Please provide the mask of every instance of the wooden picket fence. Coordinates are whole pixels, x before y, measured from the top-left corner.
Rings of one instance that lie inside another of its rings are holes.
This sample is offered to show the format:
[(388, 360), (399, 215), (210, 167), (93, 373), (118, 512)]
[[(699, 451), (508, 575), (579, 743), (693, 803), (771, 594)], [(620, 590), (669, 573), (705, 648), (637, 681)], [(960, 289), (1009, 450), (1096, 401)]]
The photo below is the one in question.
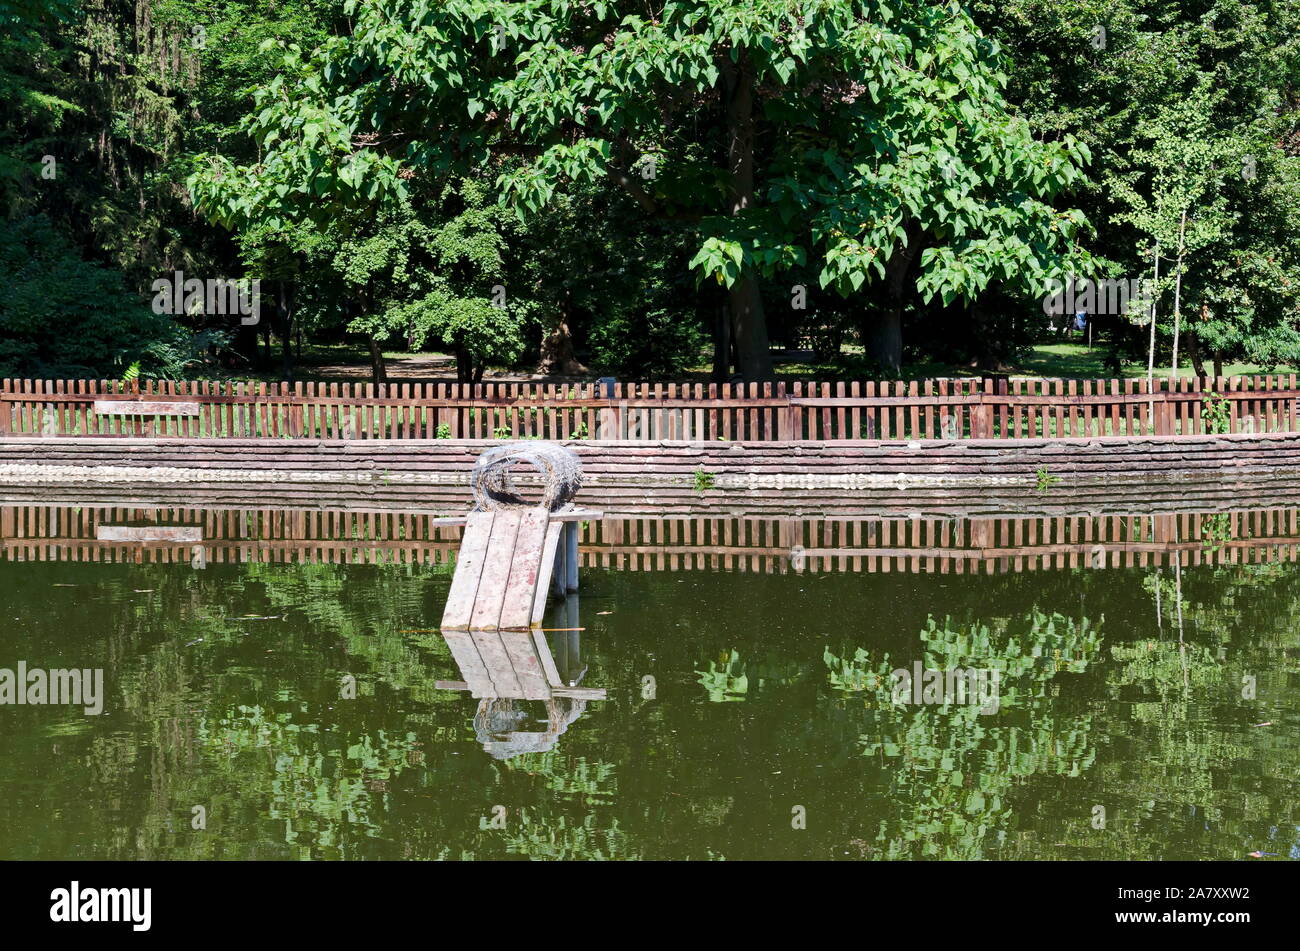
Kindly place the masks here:
[(1016, 439), (1300, 432), (1300, 389), (1295, 375), (1158, 380), (1150, 393), (1145, 379), (1110, 380), (957, 378), (916, 381), (814, 382), (727, 384), (588, 383), (576, 384), (489, 383), (485, 384), (251, 383), (168, 381), (0, 380), (0, 435), (204, 438), (457, 439), (821, 441), (855, 439), (906, 440)]

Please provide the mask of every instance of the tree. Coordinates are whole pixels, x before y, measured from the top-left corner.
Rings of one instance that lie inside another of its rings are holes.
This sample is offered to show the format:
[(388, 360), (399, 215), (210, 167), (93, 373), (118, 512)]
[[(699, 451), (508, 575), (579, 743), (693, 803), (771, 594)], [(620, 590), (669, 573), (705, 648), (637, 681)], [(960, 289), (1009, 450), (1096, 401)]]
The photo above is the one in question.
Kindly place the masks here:
[(879, 279), (889, 304), (868, 332), (870, 350), (884, 366), (896, 369), (901, 358), (900, 305), (903, 287), (912, 279), (926, 297), (967, 298), (994, 281), (1034, 284), (1064, 269), (1084, 220), (1078, 212), (1055, 212), (1046, 200), (1076, 179), (1087, 152), (1070, 139), (1042, 144), (1004, 106), (996, 47), (982, 40), (961, 8), (914, 2), (818, 1), (796, 10), (783, 0), (631, 4), (464, 0), (443, 4), (351, 0), (352, 32), (307, 55), (287, 45), (284, 72), (263, 89), (246, 128), (267, 151), (254, 165), (214, 155), (192, 183), (202, 208), (230, 222), (251, 214), (289, 217), (400, 199), (418, 182), (512, 155), (526, 160), (500, 168), (504, 198), (524, 213), (538, 213), (571, 185), (607, 177), (633, 197), (644, 215), (678, 223), (695, 241), (694, 272), (726, 287), (740, 371), (749, 379), (767, 376), (771, 368), (759, 279), (815, 262), (820, 283), (848, 295)]
[[(1162, 256), (1156, 343), (1173, 361), (1174, 323), (1178, 323), (1180, 354), (1184, 348), (1198, 374), (1205, 374), (1204, 357), (1213, 357), (1218, 373), (1225, 359), (1244, 359), (1268, 365), (1299, 360), (1297, 247), (1300, 225), (1293, 214), (1299, 187), (1296, 78), (1300, 73), (1300, 8), (1278, 0), (1217, 0), (1211, 5), (1171, 5), (1155, 0), (979, 0), (971, 6), (981, 27), (1006, 46), (1013, 65), (1008, 95), (1034, 126), (1055, 134), (1074, 134), (1092, 150), (1095, 172), (1079, 200), (1096, 227), (1097, 271), (1128, 276), (1151, 275), (1155, 243)], [(1112, 329), (1114, 357), (1147, 357), (1150, 325), (1137, 328), (1122, 317), (1101, 317)]]
[(62, 377), (118, 378), (135, 363), (146, 376), (181, 377), (208, 340), (193, 338), (169, 316), (156, 314), (125, 287), (120, 272), (82, 259), (48, 219), (40, 215), (0, 223), (0, 284), (6, 291), (0, 298), (0, 376), (57, 378)]
[[(251, 101), (250, 87), (267, 81), (279, 57), (258, 50), (262, 39), (287, 33), (308, 41), (323, 39), (333, 6), (324, 0), (282, 0), (269, 15), (250, 0), (88, 0), (84, 2), (4, 0), (0, 6), (0, 196), (10, 221), (41, 216), (46, 224), (17, 226), (20, 232), (47, 227), (62, 237), (67, 252), (94, 267), (112, 268), (123, 276), (123, 290), (144, 294), (155, 280), (179, 270), (204, 278), (237, 276), (240, 256), (230, 237), (195, 216), (183, 183), (188, 170), (184, 152), (221, 145), (246, 158), (256, 154), (228, 135)], [(238, 326), (236, 346), (250, 357), (256, 357), (256, 327)], [(186, 319), (209, 342), (226, 337), (229, 325), (206, 327), (211, 321)], [(66, 291), (51, 284), (48, 291), (57, 299)], [(168, 345), (169, 325), (158, 346)], [(116, 295), (105, 310), (116, 312)]]
[[(1232, 146), (1211, 134), (1210, 117), (1221, 95), (1203, 82), (1186, 98), (1163, 108), (1138, 123), (1134, 145), (1122, 166), (1109, 172), (1109, 185), (1126, 209), (1117, 218), (1131, 225), (1140, 237), (1136, 255), (1152, 257), (1152, 281), (1155, 288), (1171, 286), (1175, 289), (1173, 361), (1177, 360), (1177, 340), (1180, 327), (1182, 278), (1185, 265), (1195, 265), (1198, 253), (1221, 235), (1227, 226), (1226, 201), (1222, 188), (1228, 162), (1234, 157)], [(1149, 380), (1153, 369), (1157, 325), (1154, 300), (1147, 317), (1150, 322)], [(1160, 279), (1162, 260), (1171, 264)]]

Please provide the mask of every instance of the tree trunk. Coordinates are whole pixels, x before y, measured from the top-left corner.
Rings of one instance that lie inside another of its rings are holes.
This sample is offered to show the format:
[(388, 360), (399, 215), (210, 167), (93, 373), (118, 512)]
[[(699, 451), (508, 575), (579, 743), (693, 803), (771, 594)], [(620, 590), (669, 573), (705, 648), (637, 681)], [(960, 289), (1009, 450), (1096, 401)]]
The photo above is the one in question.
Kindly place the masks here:
[(1198, 336), (1195, 330), (1189, 330), (1186, 335), (1188, 356), (1196, 377), (1203, 378), (1207, 375), (1200, 349)]
[(1171, 364), (1171, 380), (1176, 380), (1178, 372), (1179, 342), (1181, 315), (1181, 282), (1185, 249), (1185, 229), (1187, 218), (1187, 210), (1185, 206), (1182, 213), (1179, 236), (1179, 246), (1177, 260), (1177, 271), (1175, 283), (1174, 316), (1174, 327)]
[[(1160, 246), (1157, 242), (1153, 254), (1153, 285), (1152, 298), (1150, 306), (1150, 331), (1147, 375), (1148, 389), (1148, 394), (1154, 394), (1154, 364), (1156, 344), (1156, 313), (1159, 276)], [(1154, 419), (1153, 402), (1149, 402), (1149, 410), (1150, 418)]]
[(1223, 364), (1222, 355), (1216, 351), (1213, 355), (1214, 375), (1219, 378), (1223, 377)]
[(568, 309), (565, 305), (556, 324), (550, 332), (543, 337), (540, 350), (539, 371), (546, 374), (575, 375), (587, 374), (588, 369), (577, 360), (568, 318)]
[(258, 367), (260, 358), (259, 345), (259, 328), (255, 325), (244, 325), (241, 321), (236, 327), (230, 348), (243, 359), (247, 367)]
[(752, 277), (741, 277), (731, 288), (728, 296), (737, 351), (737, 370), (746, 381), (767, 380), (774, 376), (763, 308), (757, 280)]
[(985, 375), (1004, 372), (1009, 354), (1007, 345), (996, 329), (998, 316), (1007, 312), (1003, 298), (991, 288), (976, 297), (967, 310), (965, 318), (972, 333), (973, 367)]
[(368, 336), (368, 342), (371, 361), (373, 382), (377, 385), (386, 385), (388, 381), (385, 361), (379, 341), (373, 336)]
[(883, 310), (870, 313), (865, 320), (861, 329), (865, 354), (887, 373), (896, 374), (901, 371), (902, 349), (901, 318), (902, 314), (901, 303), (894, 302)]
[[(723, 58), (729, 171), (730, 175), (728, 215), (740, 218), (754, 203), (754, 168), (753, 67), (744, 53), (734, 65), (728, 56)], [(764, 311), (756, 277), (748, 268), (729, 289), (728, 300), (733, 333), (738, 352), (737, 369), (746, 381), (772, 379), (773, 371)]]
[(475, 381), (472, 355), (463, 347), (457, 346), (453, 349), (456, 360), (458, 382), (467, 384)]
[(292, 353), (293, 315), (289, 289), (286, 282), (282, 280), (278, 284), (277, 314), (278, 318), (278, 332), (280, 336), (282, 360), (282, 375), (285, 382), (292, 383), (294, 375), (293, 355)]
[(923, 233), (918, 223), (912, 222), (906, 226), (907, 244), (896, 250), (886, 267), (885, 303), (883, 310), (869, 314), (861, 327), (862, 340), (866, 354), (888, 373), (895, 374), (900, 373), (902, 362), (902, 343), (901, 320), (906, 297), (907, 277), (912, 263), (919, 251)]
[(729, 309), (726, 305), (720, 305), (714, 321), (714, 353), (712, 373), (712, 381), (719, 383), (725, 383), (730, 379), (731, 371), (731, 321)]

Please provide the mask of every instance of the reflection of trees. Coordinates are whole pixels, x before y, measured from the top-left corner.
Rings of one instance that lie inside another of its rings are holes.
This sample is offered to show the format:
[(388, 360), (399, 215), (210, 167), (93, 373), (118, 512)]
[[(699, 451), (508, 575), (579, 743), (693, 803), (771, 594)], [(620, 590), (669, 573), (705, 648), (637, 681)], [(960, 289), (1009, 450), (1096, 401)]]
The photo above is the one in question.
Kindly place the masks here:
[(613, 763), (552, 751), (522, 754), (497, 765), (515, 777), (527, 777), (531, 804), (522, 808), (509, 810), (504, 830), (491, 831), (483, 818), (477, 840), (482, 858), (504, 853), (542, 859), (622, 860), (642, 858), (640, 847), (607, 808), (616, 802), (620, 791)]
[[(114, 598), (112, 630), (131, 632), (115, 652), (126, 660), (106, 678), (124, 692), (120, 706), (147, 732), (142, 736), (114, 733), (90, 739), (87, 764), (114, 801), (141, 803), (141, 813), (130, 822), (97, 820), (86, 824), (103, 830), (102, 857), (270, 858), (394, 856), (393, 826), (420, 830), (401, 846), (402, 858), (489, 857), (515, 852), (624, 855), (626, 836), (575, 816), (610, 803), (618, 792), (612, 764), (580, 756), (528, 753), (515, 765), (485, 766), (468, 785), (457, 752), (473, 740), (472, 707), (435, 684), (455, 669), (442, 636), (426, 630), (441, 611), (446, 579), (430, 584), (417, 565), (213, 565), (201, 573), (177, 566), (158, 566), (143, 583), (140, 569), (113, 568), (115, 589), (156, 588), (163, 604), (182, 615), (183, 634), (176, 633), (176, 615), (159, 614), (157, 636), (136, 599)], [(530, 827), (478, 833), (482, 793), (503, 780), (502, 769), (525, 780), (514, 797), (538, 800), (528, 811)], [(192, 805), (205, 806), (209, 832), (189, 829)], [(340, 683), (346, 673), (357, 678), (357, 699), (341, 700)], [(548, 815), (557, 825), (553, 836), (543, 834)]]
[(636, 844), (615, 818), (609, 821), (608, 828), (604, 828), (595, 814), (589, 813), (578, 818), (563, 814), (555, 815), (549, 810), (521, 810), (511, 829), (502, 834), (507, 852), (538, 859), (635, 860), (642, 858)]
[(748, 691), (749, 683), (744, 664), (736, 650), (730, 650), (716, 660), (709, 660), (707, 670), (697, 670), (698, 681), (705, 689), (711, 702), (739, 701), (744, 699)]
[(617, 799), (618, 787), (614, 764), (599, 760), (591, 760), (583, 756), (563, 756), (553, 750), (542, 753), (526, 754), (509, 761), (505, 766), (514, 771), (519, 771), (540, 779), (543, 786), (560, 796), (587, 804), (611, 803)]
[(1060, 671), (1083, 673), (1096, 658), (1101, 639), (1091, 622), (1035, 612), (1020, 625), (996, 631), (979, 622), (954, 626), (949, 618), (942, 626), (930, 618), (921, 634), (924, 667), (946, 671), (957, 667), (994, 669), (1000, 672), (1000, 708), (996, 714), (980, 714), (978, 704), (895, 705), (891, 672), (895, 667), (910, 667), (913, 658), (892, 662), (887, 654), (875, 662), (870, 652), (859, 648), (850, 659), (826, 651), (824, 657), (832, 688), (865, 695), (870, 730), (860, 738), (863, 750), (889, 778), (890, 799), (876, 833), (875, 858), (979, 859), (1005, 838), (1015, 821), (1008, 798), (1017, 784), (1035, 775), (1076, 776), (1093, 765), (1096, 753), (1089, 739), (1093, 717), (1060, 715), (1052, 699), (1055, 678)]
[(791, 685), (805, 679), (806, 672), (799, 663), (775, 653), (759, 656), (746, 661), (736, 649), (721, 651), (716, 659), (707, 661), (708, 670), (695, 669), (698, 684), (704, 686), (709, 702), (724, 702), (745, 700), (751, 685), (757, 687)]
[[(187, 826), (190, 804), (208, 804), (210, 828), (233, 824), (272, 831), (269, 856), (337, 856), (357, 854), (352, 842), (378, 834), (387, 804), (388, 781), (421, 756), (420, 745), (400, 717), (383, 717), (378, 725), (356, 722), (356, 715), (384, 702), (375, 692), (403, 691), (419, 705), (441, 701), (429, 655), (446, 654), (440, 639), (396, 633), (424, 626), (423, 588), (412, 566), (277, 565), (251, 564), (236, 568), (212, 565), (203, 572), (183, 572), (202, 594), (183, 645), (173, 642), (141, 657), (138, 697), (142, 719), (162, 706), (169, 715), (157, 721), (153, 767), (166, 792), (151, 803), (149, 822), (161, 844), (170, 837), (204, 849), (213, 837), (170, 835), (177, 824)], [(230, 698), (230, 706), (208, 704), (198, 716), (174, 699), (195, 683), (205, 683), (210, 696)], [(357, 701), (339, 701), (343, 675), (356, 677)], [(274, 663), (276, 654), (296, 658), (289, 670)], [(178, 728), (184, 735), (183, 750), (176, 746)], [(161, 687), (167, 680), (175, 684), (175, 692)]]
[[(694, 602), (677, 598), (673, 576), (608, 575), (602, 594), (638, 610), (615, 614), (617, 639), (592, 631), (589, 678), (610, 687), (610, 698), (572, 727), (555, 750), (494, 763), (474, 742), (473, 701), (433, 687), (457, 671), (438, 634), (400, 634), (440, 614), (445, 581), (406, 566), (213, 565), (197, 573), (180, 566), (74, 566), (82, 576), (58, 578), (69, 566), (12, 566), (46, 581), (13, 594), (14, 615), (39, 619), (44, 639), (89, 666), (105, 666), (111, 719), (62, 721), (25, 741), (56, 756), (32, 755), (29, 788), (94, 790), (64, 808), (61, 830), (33, 833), (47, 812), (18, 798), (0, 804), (0, 826), (13, 831), (5, 857), (82, 853), (111, 858), (500, 857), (506, 854), (667, 858), (758, 857), (1234, 857), (1255, 848), (1288, 855), (1297, 822), (1293, 676), (1300, 671), (1300, 574), (1294, 565), (1250, 565), (1154, 570), (940, 578), (942, 590), (912, 576), (904, 599), (876, 575), (851, 578), (863, 596), (841, 607), (845, 577), (785, 579), (720, 576)], [(920, 659), (927, 666), (988, 666), (990, 657), (1005, 663), (1001, 712), (981, 717), (968, 707), (893, 707), (889, 682), (869, 679)], [(748, 681), (743, 703), (710, 703), (698, 679), (710, 660)], [(873, 631), (872, 650), (837, 649), (825, 658), (809, 634)], [(1075, 602), (1108, 610), (1104, 650)], [(49, 581), (78, 580), (85, 589), (51, 607)], [(1029, 613), (1031, 602), (1069, 605), (1075, 621)], [(510, 809), (506, 829), (478, 828), (495, 802)], [(786, 832), (795, 801), (809, 809), (808, 831)], [(948, 604), (961, 622), (926, 621), (924, 607)], [(27, 762), (23, 737), (0, 738), (12, 761)], [(188, 829), (193, 804), (208, 807), (208, 833)], [(358, 699), (339, 700), (339, 677), (358, 677)], [(1107, 829), (1089, 828), (1091, 805), (1106, 806)], [(1258, 677), (1258, 700), (1241, 697), (1242, 675)], [(639, 693), (646, 673), (658, 679), (653, 700)], [(913, 614), (880, 619), (881, 602)], [(818, 602), (837, 607), (814, 617)]]
[[(268, 613), (293, 610), (314, 629), (342, 640), (347, 654), (358, 659), (377, 682), (405, 691), (423, 703), (445, 701), (447, 696), (435, 687), (432, 667), (451, 658), (443, 641), (432, 629), (442, 610), (440, 595), (448, 582), (444, 578), (433, 592), (423, 582), (428, 566), (409, 565), (347, 566), (324, 563), (293, 566), (290, 571), (281, 566), (254, 564), (245, 567), (248, 582), (259, 587), (269, 605)], [(362, 599), (346, 589), (356, 585), (364, 578), (366, 596)], [(420, 632), (393, 636), (404, 629)]]
[[(397, 633), (427, 626), (423, 618), (442, 609), (438, 583), (431, 587), (418, 566), (213, 564), (200, 571), (184, 565), (29, 565), (4, 567), (22, 571), (34, 604), (24, 612), (81, 634), (92, 615), (95, 629), (77, 665), (106, 667), (106, 710), (133, 728), (99, 731), (100, 721), (77, 718), (76, 765), (49, 781), (95, 784), (77, 825), (99, 836), (87, 853), (99, 858), (321, 857), (368, 854), (390, 820), (390, 783), (419, 770), (425, 750), (414, 729), (434, 723), (449, 737), (465, 737), (464, 711), (442, 723), (437, 709), (458, 706), (434, 685), (440, 655), (447, 656), (441, 638)], [(76, 598), (58, 599), (50, 611), (48, 585), (75, 568)], [(357, 677), (357, 700), (339, 699), (343, 674)], [(191, 807), (205, 807), (208, 831), (191, 830)], [(384, 702), (396, 690), (406, 695), (392, 708)]]
[(340, 858), (346, 855), (346, 843), (339, 830), (346, 825), (349, 835), (375, 836), (380, 833), (382, 811), (387, 807), (389, 781), (422, 759), (422, 745), (414, 733), (392, 733), (382, 729), (345, 737), (323, 731), (318, 723), (298, 723), (295, 718), (309, 711), (275, 713), (258, 706), (244, 706), (210, 723), (201, 720), (198, 734), (212, 755), (207, 758), (219, 781), (239, 782), (241, 797), (253, 796), (262, 804), (267, 818), (283, 824), (283, 841), (289, 846), (305, 845), (313, 854), (319, 850), (340, 850)]
[[(1300, 669), (1300, 577), (1293, 565), (1265, 563), (1196, 568), (1169, 567), (1152, 571), (1142, 578), (1154, 615), (1155, 636), (1112, 645), (1105, 671), (1105, 692), (1113, 705), (1122, 707), (1125, 717), (1111, 726), (1112, 738), (1137, 755), (1104, 758), (1090, 778), (1095, 801), (1108, 809), (1105, 849), (1109, 856), (1149, 858), (1239, 858), (1256, 849), (1287, 854), (1296, 844), (1295, 778), (1300, 775), (1300, 750), (1278, 734), (1291, 709), (1292, 679)], [(1244, 676), (1255, 678), (1256, 698), (1243, 697)], [(1079, 844), (1097, 846), (1097, 833), (1081, 835)]]

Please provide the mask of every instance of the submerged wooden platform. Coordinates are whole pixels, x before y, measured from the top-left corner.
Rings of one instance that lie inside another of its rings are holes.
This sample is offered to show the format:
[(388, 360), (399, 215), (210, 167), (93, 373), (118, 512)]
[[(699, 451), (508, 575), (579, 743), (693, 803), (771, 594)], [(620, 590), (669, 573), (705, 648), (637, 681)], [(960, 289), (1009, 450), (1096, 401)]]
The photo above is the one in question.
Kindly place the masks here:
[[(574, 509), (551, 512), (542, 506), (536, 508), (473, 512), (466, 516), (455, 571), (441, 625), (443, 630), (496, 631), (525, 631), (541, 622), (549, 592), (572, 593), (578, 590), (578, 521), (600, 518), (602, 513)], [(462, 519), (446, 519), (445, 523), (460, 523)]]

